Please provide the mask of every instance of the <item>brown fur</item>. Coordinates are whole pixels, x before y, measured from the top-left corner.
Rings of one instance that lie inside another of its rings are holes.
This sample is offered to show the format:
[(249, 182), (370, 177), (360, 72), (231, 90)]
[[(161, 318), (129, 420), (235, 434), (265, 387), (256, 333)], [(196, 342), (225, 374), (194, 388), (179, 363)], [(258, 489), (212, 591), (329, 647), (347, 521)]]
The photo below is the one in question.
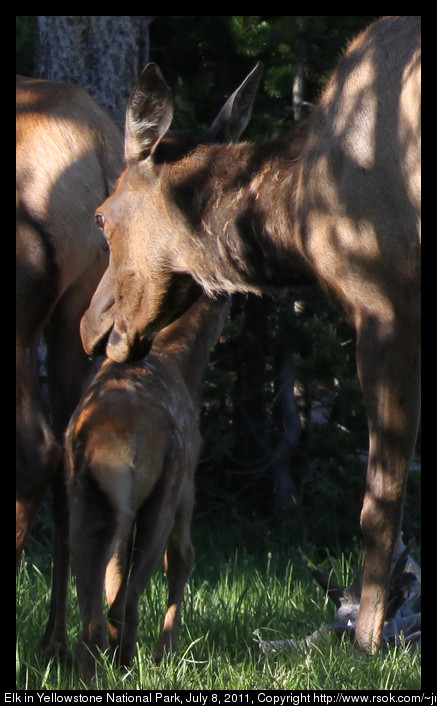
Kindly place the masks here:
[[(54, 579), (51, 612), (44, 640), (45, 650), (49, 655), (57, 648), (66, 652), (65, 613), (57, 614), (57, 606), (63, 604), (68, 566), (68, 530), (64, 486), (59, 462), (62, 437), (71, 414), (80, 396), (83, 382), (89, 371), (89, 363), (82, 349), (79, 333), (79, 322), (107, 265), (107, 247), (93, 220), (95, 206), (110, 193), (121, 170), (122, 158), (122, 137), (106, 115), (79, 86), (17, 77), (17, 310), (16, 375), (17, 405), (16, 548), (17, 564), (39, 507), (49, 485), (53, 483), (56, 536)], [(47, 367), (52, 423), (47, 417), (37, 375), (37, 347), (42, 333), (47, 345)]]
[[(153, 158), (168, 126), (172, 105), (163, 85), (156, 91), (156, 71), (146, 67), (131, 97), (127, 113), (127, 143), (132, 158), (113, 195), (99, 208), (110, 247), (110, 265), (81, 324), (84, 347), (91, 353), (105, 343), (108, 356), (119, 361), (138, 356), (149, 346), (151, 337), (185, 307), (199, 285), (208, 293), (246, 291), (259, 293), (278, 286), (300, 284), (317, 280), (341, 306), (356, 329), (358, 371), (368, 412), (370, 448), (366, 490), (361, 519), (366, 549), (366, 559), (361, 609), (356, 631), (358, 644), (369, 652), (379, 649), (393, 552), (400, 528), (404, 489), (419, 420), (420, 328), (420, 17), (388, 17), (374, 24), (352, 43), (322, 96), (318, 108), (297, 143), (254, 145), (200, 146), (171, 164)], [(147, 117), (147, 105), (153, 105), (156, 128), (153, 135)]]
[(94, 671), (94, 654), (106, 646), (106, 625), (103, 613), (102, 591), (104, 582), (109, 609), (108, 615), (110, 643), (118, 662), (127, 666), (131, 663), (136, 639), (139, 600), (166, 546), (165, 567), (169, 585), (168, 605), (161, 636), (155, 651), (155, 659), (159, 661), (164, 653), (176, 650), (176, 640), (184, 589), (192, 568), (194, 553), (190, 537), (190, 524), (194, 501), (194, 476), (200, 444), (198, 413), (198, 395), (210, 349), (220, 334), (229, 306), (229, 300), (211, 301), (202, 295), (183, 316), (158, 335), (148, 356), (137, 364), (118, 364), (106, 358), (73, 416), (66, 434), (66, 445), (71, 525), (71, 552), (77, 578), (78, 596), (83, 628), (78, 647), (79, 668), (83, 676), (89, 679)]
[(420, 403), (420, 286), (420, 18), (388, 18), (372, 27), (354, 42), (326, 90), (319, 106), (303, 157), (297, 203), (300, 243), (324, 287), (341, 304), (357, 330), (357, 366), (369, 420), (369, 462), (361, 522), (366, 548), (365, 574), (356, 636), (359, 644), (373, 651), (380, 645), (393, 551), (401, 523), (403, 494), (418, 427)]

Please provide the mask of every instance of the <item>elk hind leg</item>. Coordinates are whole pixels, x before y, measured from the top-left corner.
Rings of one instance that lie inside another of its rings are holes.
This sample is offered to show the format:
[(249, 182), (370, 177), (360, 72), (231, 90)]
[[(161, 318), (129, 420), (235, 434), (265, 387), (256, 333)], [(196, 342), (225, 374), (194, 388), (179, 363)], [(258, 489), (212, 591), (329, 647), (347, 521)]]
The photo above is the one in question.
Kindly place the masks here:
[(165, 655), (175, 652), (177, 648), (177, 638), (180, 624), (181, 610), (185, 588), (193, 567), (195, 554), (191, 539), (190, 529), (193, 506), (193, 495), (191, 492), (183, 497), (177, 510), (174, 524), (169, 537), (167, 549), (164, 560), (164, 566), (168, 584), (168, 595), (167, 610), (165, 615), (163, 628), (158, 642), (156, 646), (154, 656), (155, 662), (159, 663)]
[(112, 641), (115, 635), (116, 639), (113, 644), (118, 640), (118, 664), (129, 667), (132, 663), (139, 620), (139, 600), (153, 573), (164, 551), (172, 525), (174, 515), (172, 499), (163, 474), (154, 490), (151, 497), (146, 500), (137, 513), (135, 527), (131, 559), (130, 571), (126, 571), (118, 593), (108, 612)]
[[(47, 365), (53, 426), (57, 439), (61, 441), (72, 413), (78, 402), (85, 379), (89, 376), (90, 363), (84, 353), (79, 334), (79, 323), (90, 297), (82, 281), (68, 290), (57, 304), (45, 331), (47, 347)], [(49, 617), (42, 643), (43, 650), (46, 657), (56, 655), (66, 662), (70, 660), (67, 638), (66, 623), (66, 608), (69, 572), (69, 530), (68, 501), (65, 484), (63, 464), (59, 464), (52, 482), (52, 511), (54, 523), (54, 553), (50, 611)]]
[(21, 350), (17, 351), (17, 367), (16, 440), (17, 445), (16, 462), (16, 564), (18, 569), (20, 558), (38, 511), (57, 469), (61, 455), (61, 448), (56, 440), (45, 410), (36, 374), (36, 346), (28, 357), (21, 355)]
[(109, 607), (108, 618), (108, 625), (110, 646), (113, 654), (118, 655), (123, 634), (125, 617), (127, 595), (130, 573), (133, 544), (133, 531), (130, 526), (127, 536), (123, 536), (118, 538), (114, 552), (106, 568), (105, 581), (105, 590), (107, 601)]
[[(164, 550), (166, 537), (162, 532), (162, 528), (158, 525), (158, 532), (152, 518), (148, 518), (139, 516), (136, 523), (130, 570), (125, 571), (120, 588), (108, 612), (109, 627), (111, 646), (114, 651), (118, 652), (117, 661), (120, 666), (130, 667), (132, 663), (134, 652), (139, 619), (139, 600), (157, 565), (160, 556)], [(142, 507), (140, 515), (145, 511)]]
[(71, 659), (67, 635), (67, 619), (66, 610), (70, 561), (68, 504), (65, 484), (63, 464), (59, 464), (52, 482), (52, 509), (54, 521), (54, 555), (52, 575), (51, 597), (49, 617), (42, 641), (42, 648), (45, 659), (56, 656), (63, 662), (70, 663)]
[(70, 488), (70, 542), (72, 561), (75, 570), (79, 607), (83, 628), (79, 638), (76, 655), (80, 674), (88, 682), (95, 673), (95, 661), (100, 651), (105, 650), (107, 643), (107, 627), (104, 615), (103, 592), (106, 568), (114, 550), (116, 531), (116, 520), (111, 503), (93, 478), (88, 476), (79, 480), (74, 479)]

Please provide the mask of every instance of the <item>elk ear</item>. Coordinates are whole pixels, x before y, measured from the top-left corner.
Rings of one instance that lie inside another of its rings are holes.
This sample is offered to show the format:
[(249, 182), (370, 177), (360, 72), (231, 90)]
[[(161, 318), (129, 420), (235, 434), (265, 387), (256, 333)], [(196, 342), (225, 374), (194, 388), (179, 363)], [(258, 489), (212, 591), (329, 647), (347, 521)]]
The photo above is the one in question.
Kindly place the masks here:
[(125, 138), (125, 157), (127, 162), (136, 162), (146, 158), (154, 152), (164, 134), (166, 133), (171, 123), (173, 115), (173, 103), (171, 92), (164, 79), (158, 66), (150, 62), (143, 70), (132, 92), (128, 102), (126, 113)]
[(259, 61), (251, 72), (242, 83), (230, 97), (225, 104), (208, 130), (203, 137), (203, 141), (214, 142), (234, 142), (238, 140), (249, 122), (252, 111), (254, 101), (263, 69), (263, 64)]

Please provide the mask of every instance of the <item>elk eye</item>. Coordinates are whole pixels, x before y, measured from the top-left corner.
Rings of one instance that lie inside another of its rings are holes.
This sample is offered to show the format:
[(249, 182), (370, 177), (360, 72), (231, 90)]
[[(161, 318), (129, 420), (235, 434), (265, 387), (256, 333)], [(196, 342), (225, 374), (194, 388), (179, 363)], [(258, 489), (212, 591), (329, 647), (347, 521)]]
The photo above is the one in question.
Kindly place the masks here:
[(95, 216), (95, 221), (97, 225), (102, 231), (104, 230), (105, 220), (105, 219), (103, 215), (104, 214), (98, 213)]

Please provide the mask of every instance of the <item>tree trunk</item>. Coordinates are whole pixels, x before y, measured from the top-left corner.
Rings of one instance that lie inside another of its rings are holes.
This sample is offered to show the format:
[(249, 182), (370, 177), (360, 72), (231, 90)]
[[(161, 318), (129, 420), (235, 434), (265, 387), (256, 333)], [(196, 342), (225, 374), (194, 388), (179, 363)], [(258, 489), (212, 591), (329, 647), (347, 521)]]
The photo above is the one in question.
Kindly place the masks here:
[(149, 59), (149, 25), (155, 17), (149, 16), (38, 16), (38, 33), (36, 67), (35, 75), (49, 79), (80, 84), (107, 111), (118, 126), (123, 130), (126, 104), (132, 88), (142, 69)]
[(275, 510), (279, 513), (289, 510), (291, 503), (298, 503), (299, 495), (298, 489), (299, 484), (294, 472), (295, 458), (299, 445), (301, 434), (301, 424), (299, 412), (295, 397), (294, 357), (294, 342), (288, 331), (296, 328), (294, 321), (295, 316), (291, 301), (283, 310), (280, 322), (280, 334), (275, 346), (274, 367), (274, 381), (275, 393), (272, 414), (274, 421), (274, 452), (270, 470), (274, 492)]
[(303, 116), (303, 107), (305, 103), (305, 77), (307, 65), (307, 16), (297, 16), (297, 53), (298, 57), (296, 73), (293, 81), (292, 94), (293, 116), (297, 123)]

